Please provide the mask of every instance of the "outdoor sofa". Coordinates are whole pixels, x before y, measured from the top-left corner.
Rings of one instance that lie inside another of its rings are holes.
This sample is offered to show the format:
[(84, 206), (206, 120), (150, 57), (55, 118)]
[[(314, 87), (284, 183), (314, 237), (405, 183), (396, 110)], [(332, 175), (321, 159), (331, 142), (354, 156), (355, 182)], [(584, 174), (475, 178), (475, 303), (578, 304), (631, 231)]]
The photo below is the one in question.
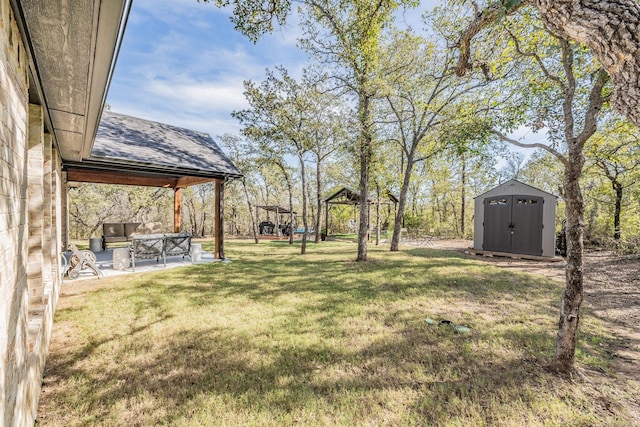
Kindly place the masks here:
[(128, 222), (124, 223), (103, 223), (102, 249), (106, 251), (107, 244), (116, 243), (130, 242), (133, 236), (142, 234), (143, 235), (156, 234), (161, 232), (161, 223), (157, 222), (142, 223), (132, 222)]

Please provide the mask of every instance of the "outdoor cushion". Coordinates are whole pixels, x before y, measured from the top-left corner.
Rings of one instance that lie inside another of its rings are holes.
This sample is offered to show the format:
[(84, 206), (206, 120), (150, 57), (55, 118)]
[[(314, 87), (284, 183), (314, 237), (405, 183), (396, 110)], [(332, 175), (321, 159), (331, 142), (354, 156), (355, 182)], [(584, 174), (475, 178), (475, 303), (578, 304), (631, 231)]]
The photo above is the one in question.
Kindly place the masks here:
[(103, 223), (103, 233), (104, 237), (125, 237), (124, 224), (120, 223)]
[(124, 226), (124, 236), (128, 239), (135, 233), (141, 224), (142, 223), (125, 223)]

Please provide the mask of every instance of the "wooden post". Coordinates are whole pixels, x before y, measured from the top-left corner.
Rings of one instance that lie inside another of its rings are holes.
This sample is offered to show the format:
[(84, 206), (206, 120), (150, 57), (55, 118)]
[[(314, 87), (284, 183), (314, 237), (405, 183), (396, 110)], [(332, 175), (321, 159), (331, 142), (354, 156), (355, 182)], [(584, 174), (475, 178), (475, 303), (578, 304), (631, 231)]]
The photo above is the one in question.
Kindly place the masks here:
[(181, 215), (181, 188), (174, 188), (174, 220), (173, 229), (174, 233), (180, 233)]
[(325, 201), (325, 240), (328, 235), (329, 229), (329, 203)]
[(224, 259), (224, 250), (223, 246), (224, 240), (223, 236), (224, 234), (223, 208), (222, 204), (224, 191), (224, 182), (220, 179), (215, 180), (215, 216), (216, 220), (215, 239), (215, 250), (214, 257), (217, 259)]

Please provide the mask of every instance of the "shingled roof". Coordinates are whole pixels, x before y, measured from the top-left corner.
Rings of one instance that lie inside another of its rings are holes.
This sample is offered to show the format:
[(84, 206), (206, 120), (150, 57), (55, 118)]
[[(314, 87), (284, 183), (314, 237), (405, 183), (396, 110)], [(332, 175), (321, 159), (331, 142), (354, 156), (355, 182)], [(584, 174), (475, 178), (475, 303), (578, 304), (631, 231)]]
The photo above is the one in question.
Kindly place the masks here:
[(90, 158), (152, 165), (160, 168), (179, 169), (208, 174), (212, 173), (227, 176), (241, 176), (241, 174), (208, 134), (170, 125), (105, 111), (99, 126)]
[[(71, 171), (80, 171), (86, 173), (93, 171), (114, 174), (134, 174), (149, 177), (186, 178), (188, 185), (213, 179), (237, 178), (243, 176), (208, 134), (196, 131), (107, 111), (104, 111), (96, 136), (91, 155), (80, 163), (66, 164), (70, 170), (70, 180), (84, 175)], [(183, 186), (174, 179), (174, 183), (163, 184), (171, 186)], [(151, 186), (156, 181), (149, 181)]]

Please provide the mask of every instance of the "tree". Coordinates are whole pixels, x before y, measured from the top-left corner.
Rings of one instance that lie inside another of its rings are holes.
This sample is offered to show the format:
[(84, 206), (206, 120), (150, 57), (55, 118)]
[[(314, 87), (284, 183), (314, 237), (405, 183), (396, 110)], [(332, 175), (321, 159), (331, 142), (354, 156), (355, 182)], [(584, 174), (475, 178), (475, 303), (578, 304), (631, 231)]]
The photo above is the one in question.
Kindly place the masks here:
[[(302, 206), (302, 223), (305, 231), (302, 236), (301, 254), (306, 254), (307, 228), (307, 175), (305, 167), (305, 155), (311, 146), (310, 139), (310, 130), (307, 126), (309, 119), (308, 113), (313, 107), (313, 98), (309, 96), (310, 91), (308, 86), (302, 85), (290, 76), (284, 68), (278, 68), (279, 76), (275, 75), (272, 71), (267, 70), (267, 78), (258, 87), (251, 81), (245, 82), (245, 95), (252, 109), (237, 111), (232, 113), (244, 126), (242, 133), (262, 142), (261, 150), (266, 153), (275, 153), (274, 162), (282, 171), (287, 183), (291, 183), (286, 165), (283, 159), (283, 154), (287, 153), (295, 155), (299, 162), (301, 182)], [(290, 224), (291, 229), (289, 233), (290, 242), (293, 242), (293, 217), (291, 217)], [(292, 202), (290, 198), (290, 211), (293, 216)]]
[(386, 106), (382, 108), (381, 115), (389, 117), (387, 124), (392, 127), (396, 136), (392, 139), (399, 147), (403, 156), (402, 182), (390, 251), (397, 251), (398, 247), (409, 187), (415, 165), (428, 159), (458, 140), (439, 137), (440, 126), (454, 126), (454, 122), (463, 120), (461, 116), (474, 116), (480, 103), (465, 102), (464, 97), (485, 84), (484, 80), (479, 80), (470, 74), (463, 78), (456, 77), (450, 42), (446, 33), (448, 22), (456, 20), (451, 12), (439, 9), (431, 18), (434, 33), (429, 41), (409, 33), (396, 33), (389, 41), (383, 57), (382, 67), (385, 71), (384, 97)]
[(603, 0), (599, 1), (581, 0), (500, 0), (487, 2), (482, 10), (472, 1), (475, 7), (474, 18), (462, 34), (459, 41), (460, 54), (457, 72), (461, 75), (474, 66), (471, 50), (471, 41), (484, 29), (494, 24), (506, 15), (515, 13), (522, 8), (528, 6), (536, 8), (545, 27), (556, 36), (583, 44), (589, 48), (611, 78), (614, 90), (611, 96), (613, 106), (637, 126), (640, 126), (640, 55), (640, 40), (637, 36), (639, 29), (640, 4), (634, 0)]
[(614, 193), (613, 234), (613, 239), (619, 241), (621, 237), (621, 220), (623, 193), (625, 189), (636, 183), (635, 174), (640, 168), (640, 150), (638, 144), (640, 140), (637, 129), (632, 129), (630, 123), (617, 120), (597, 135), (588, 150), (587, 155), (588, 161), (600, 171), (609, 182)]
[(256, 164), (253, 160), (253, 151), (247, 147), (247, 143), (236, 136), (230, 134), (226, 134), (219, 138), (221, 143), (227, 148), (227, 152), (234, 164), (243, 175), (241, 181), (242, 186), (246, 201), (251, 225), (251, 229), (255, 244), (259, 243), (258, 237), (258, 232), (256, 220), (254, 213), (254, 205), (251, 200), (248, 183), (255, 170)]
[[(375, 143), (372, 115), (372, 103), (377, 91), (375, 83), (375, 74), (378, 65), (379, 43), (382, 31), (393, 20), (393, 13), (399, 6), (413, 4), (412, 0), (357, 0), (346, 2), (339, 0), (307, 0), (300, 2), (304, 7), (304, 21), (302, 27), (306, 33), (301, 45), (331, 70), (331, 76), (337, 84), (336, 90), (345, 95), (353, 96), (355, 102), (359, 127), (354, 149), (360, 167), (359, 190), (362, 200), (368, 200), (369, 186), (369, 169), (375, 149)], [(261, 34), (272, 30), (274, 20), (279, 24), (284, 24), (292, 3), (288, 0), (260, 1), (216, 0), (218, 6), (233, 4), (234, 10), (232, 20), (238, 30), (257, 41)], [(367, 261), (368, 211), (366, 203), (362, 203), (360, 211), (360, 222), (357, 261)]]
[(510, 106), (505, 107), (503, 113), (510, 118), (502, 123), (509, 130), (526, 123), (537, 128), (547, 128), (551, 144), (533, 143), (523, 143), (507, 136), (500, 130), (494, 129), (494, 134), (503, 140), (519, 146), (544, 149), (555, 156), (564, 165), (563, 197), (565, 201), (567, 248), (566, 286), (563, 294), (556, 346), (552, 367), (558, 372), (567, 374), (573, 371), (581, 304), (583, 300), (583, 262), (584, 204), (580, 181), (585, 160), (584, 147), (596, 131), (600, 112), (610, 96), (608, 74), (596, 64), (586, 50), (577, 44), (535, 29), (535, 15), (524, 14), (504, 21), (507, 44), (506, 55), (519, 61), (520, 73), (509, 89), (516, 90), (518, 95), (510, 98)]
[(379, 46), (383, 30), (389, 25), (392, 20), (394, 11), (402, 4), (408, 4), (409, 0), (356, 0), (348, 3), (338, 0), (316, 0), (308, 2), (307, 14), (304, 23), (306, 30), (306, 38), (303, 42), (303, 46), (324, 65), (331, 70), (330, 76), (336, 83), (336, 89), (355, 98), (358, 133), (355, 142), (354, 152), (359, 164), (359, 191), (361, 199), (359, 216), (358, 247), (357, 261), (367, 261), (367, 244), (369, 228), (369, 215), (368, 208), (370, 177), (369, 172), (376, 149), (375, 131), (373, 120), (373, 102), (379, 90), (376, 74), (378, 70), (380, 50)]
[(339, 149), (340, 145), (347, 141), (346, 129), (349, 128), (349, 116), (340, 102), (339, 98), (333, 94), (318, 87), (319, 82), (310, 88), (308, 95), (312, 102), (307, 114), (309, 118), (307, 125), (310, 133), (309, 144), (309, 152), (313, 154), (316, 166), (315, 176), (316, 180), (316, 213), (314, 227), (316, 244), (320, 241), (323, 224), (323, 213), (324, 165), (325, 161)]

